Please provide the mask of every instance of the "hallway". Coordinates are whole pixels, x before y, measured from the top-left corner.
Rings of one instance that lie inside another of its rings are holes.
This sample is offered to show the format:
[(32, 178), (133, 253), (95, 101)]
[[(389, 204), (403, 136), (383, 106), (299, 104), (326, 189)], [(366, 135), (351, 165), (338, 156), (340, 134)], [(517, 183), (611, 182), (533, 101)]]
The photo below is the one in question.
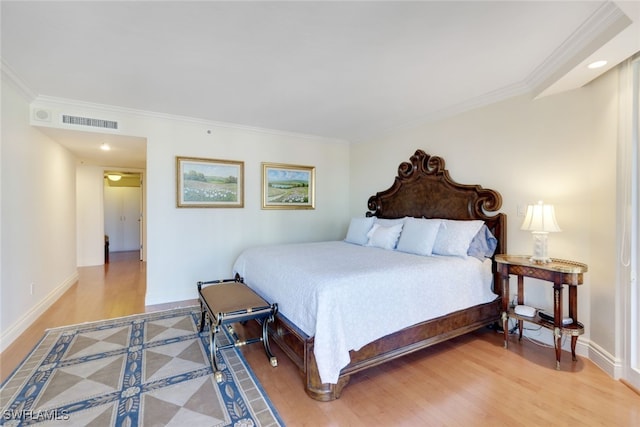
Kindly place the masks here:
[(0, 355), (0, 383), (9, 376), (43, 336), (46, 329), (62, 326), (130, 315), (176, 307), (197, 304), (196, 300), (172, 304), (145, 307), (146, 279), (146, 262), (139, 261), (139, 251), (130, 251), (126, 252), (111, 252), (109, 264), (78, 268), (79, 279), (17, 339)]

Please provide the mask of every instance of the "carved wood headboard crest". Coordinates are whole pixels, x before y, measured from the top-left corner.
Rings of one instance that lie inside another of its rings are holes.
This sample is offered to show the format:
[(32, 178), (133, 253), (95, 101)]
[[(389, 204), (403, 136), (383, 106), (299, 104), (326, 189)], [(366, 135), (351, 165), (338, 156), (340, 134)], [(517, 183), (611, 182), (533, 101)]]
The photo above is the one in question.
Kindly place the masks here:
[(369, 198), (367, 216), (375, 216), (381, 218), (400, 218), (406, 216), (463, 220), (480, 219), (484, 221), (499, 241), (496, 253), (506, 253), (506, 215), (501, 213), (491, 215), (487, 213), (499, 211), (502, 204), (502, 196), (496, 191), (479, 186), (460, 184), (454, 181), (445, 167), (445, 161), (440, 157), (430, 155), (418, 149), (409, 161), (400, 164), (393, 185), (385, 191), (379, 192)]

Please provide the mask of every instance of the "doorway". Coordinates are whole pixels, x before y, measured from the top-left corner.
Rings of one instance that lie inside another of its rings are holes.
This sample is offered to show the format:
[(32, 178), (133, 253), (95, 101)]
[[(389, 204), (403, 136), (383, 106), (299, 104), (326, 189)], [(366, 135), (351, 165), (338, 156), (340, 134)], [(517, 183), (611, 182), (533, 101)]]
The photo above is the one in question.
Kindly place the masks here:
[(104, 178), (104, 218), (105, 240), (105, 263), (112, 252), (124, 252), (137, 251), (139, 260), (143, 260), (143, 187), (142, 173), (136, 172), (114, 171), (105, 171)]

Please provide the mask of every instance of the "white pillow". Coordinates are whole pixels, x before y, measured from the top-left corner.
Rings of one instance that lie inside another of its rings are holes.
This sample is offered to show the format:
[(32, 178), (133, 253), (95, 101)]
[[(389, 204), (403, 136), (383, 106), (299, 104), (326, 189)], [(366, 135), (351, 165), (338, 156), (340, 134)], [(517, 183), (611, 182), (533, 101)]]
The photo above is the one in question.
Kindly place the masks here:
[(383, 226), (375, 222), (367, 235), (369, 239), (367, 245), (380, 248), (393, 250), (395, 247), (402, 230), (403, 224), (398, 224), (388, 227)]
[(371, 229), (373, 225), (374, 221), (374, 217), (366, 217), (362, 218), (352, 218), (349, 226), (345, 241), (351, 243), (360, 245), (364, 245), (368, 243), (368, 238), (367, 234)]
[(373, 217), (374, 218), (374, 222), (383, 226), (388, 227), (399, 224), (404, 224), (405, 219), (409, 218), (408, 217), (392, 219), (381, 218)]
[(441, 224), (433, 248), (433, 254), (457, 256), (466, 257), (471, 242), (484, 223), (482, 220), (450, 220), (444, 219)]
[(428, 256), (432, 255), (433, 248), (442, 220), (438, 219), (412, 218), (406, 218), (397, 246), (397, 250), (409, 253)]

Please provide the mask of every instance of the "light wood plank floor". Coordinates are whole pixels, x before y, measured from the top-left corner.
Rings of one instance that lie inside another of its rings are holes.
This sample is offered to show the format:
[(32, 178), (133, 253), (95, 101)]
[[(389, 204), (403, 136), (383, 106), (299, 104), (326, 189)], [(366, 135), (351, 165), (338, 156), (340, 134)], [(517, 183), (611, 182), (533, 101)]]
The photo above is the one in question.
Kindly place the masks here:
[[(503, 349), (502, 335), (486, 330), (452, 340), (353, 376), (340, 399), (329, 403), (317, 402), (307, 397), (303, 390), (302, 380), (295, 367), (277, 346), (272, 346), (280, 365), (273, 369), (267, 360), (261, 345), (246, 346), (241, 350), (286, 424), (290, 426), (523, 426), (538, 425), (561, 426), (640, 426), (640, 396), (620, 382), (612, 379), (590, 361), (581, 357), (574, 363), (568, 353), (563, 353), (561, 370), (556, 372), (553, 350), (527, 341), (519, 342), (513, 337), (508, 350)], [(145, 264), (137, 260), (137, 253), (113, 253), (107, 266), (79, 268), (79, 282), (72, 287), (13, 344), (0, 355), (1, 380), (5, 380), (39, 340), (46, 328), (195, 304), (196, 300), (150, 307), (144, 307), (145, 281)]]

